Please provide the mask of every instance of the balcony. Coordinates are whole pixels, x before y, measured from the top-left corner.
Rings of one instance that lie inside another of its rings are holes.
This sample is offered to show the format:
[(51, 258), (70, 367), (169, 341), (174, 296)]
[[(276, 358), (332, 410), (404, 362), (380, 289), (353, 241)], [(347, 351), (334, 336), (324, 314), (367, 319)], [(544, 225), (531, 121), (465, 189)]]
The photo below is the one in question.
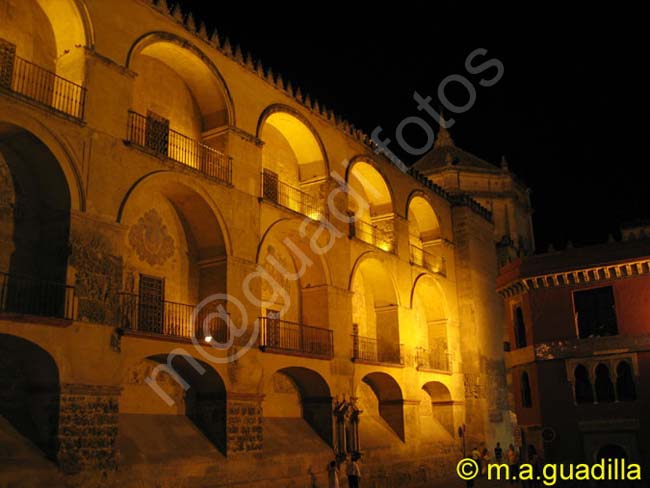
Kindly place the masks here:
[(0, 91), (7, 91), (20, 98), (24, 98), (62, 114), (78, 120), (83, 120), (86, 94), (86, 88), (61, 77), (15, 54), (15, 46), (0, 39)]
[(59, 283), (34, 279), (29, 277), (0, 273), (0, 312), (4, 313), (70, 320), (74, 320), (74, 287)]
[(162, 122), (153, 117), (148, 117), (129, 110), (127, 142), (148, 152), (152, 153), (158, 157), (167, 158), (199, 172), (211, 179), (228, 184), (232, 184), (232, 158), (213, 148), (169, 128), (167, 123)]
[(441, 276), (446, 276), (447, 272), (446, 267), (446, 258), (432, 254), (413, 244), (409, 244), (410, 250), (410, 260), (411, 264), (425, 268), (433, 273), (443, 275)]
[(373, 364), (382, 364), (404, 366), (403, 344), (396, 344), (388, 342), (383, 343), (374, 338), (365, 337), (357, 335), (352, 335), (353, 345), (353, 352), (352, 361)]
[(260, 317), (261, 332), (260, 343), (260, 348), (264, 351), (294, 354), (305, 355), (323, 359), (333, 359), (333, 334), (332, 330), (266, 317)]
[(452, 360), (451, 355), (446, 348), (439, 347), (429, 350), (419, 347), (416, 350), (416, 359), (417, 369), (420, 371), (439, 371), (449, 373), (452, 371)]
[(394, 239), (392, 235), (373, 224), (355, 218), (354, 220), (350, 225), (350, 231), (351, 237), (355, 237), (375, 247), (387, 252), (393, 252), (395, 247)]
[(326, 215), (325, 206), (315, 197), (299, 189), (280, 181), (277, 174), (268, 170), (264, 170), (261, 177), (261, 197), (265, 200), (281, 206), (303, 215), (313, 220), (320, 220), (324, 219)]
[[(185, 304), (161, 300), (156, 297), (141, 296), (129, 293), (120, 293), (119, 298), (119, 325), (127, 331), (149, 335), (166, 336), (174, 338), (190, 339), (194, 338), (207, 340), (211, 338), (220, 343), (226, 343), (228, 339), (229, 321), (229, 316), (225, 311), (225, 303), (215, 303), (203, 308), (195, 315), (196, 305)], [(210, 324), (208, 334), (205, 333), (204, 327), (205, 320), (210, 320)]]

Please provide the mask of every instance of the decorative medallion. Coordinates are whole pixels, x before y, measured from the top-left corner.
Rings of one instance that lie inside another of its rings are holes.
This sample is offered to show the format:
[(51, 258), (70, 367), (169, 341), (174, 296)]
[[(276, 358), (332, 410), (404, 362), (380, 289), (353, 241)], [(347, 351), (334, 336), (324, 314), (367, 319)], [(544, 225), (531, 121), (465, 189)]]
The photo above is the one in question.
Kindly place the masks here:
[(139, 220), (137, 224), (132, 227), (129, 233), (129, 241), (131, 246), (137, 253), (140, 260), (144, 261), (153, 266), (164, 264), (174, 253), (174, 241), (167, 231), (167, 228), (162, 219), (155, 209), (151, 209), (144, 214)]

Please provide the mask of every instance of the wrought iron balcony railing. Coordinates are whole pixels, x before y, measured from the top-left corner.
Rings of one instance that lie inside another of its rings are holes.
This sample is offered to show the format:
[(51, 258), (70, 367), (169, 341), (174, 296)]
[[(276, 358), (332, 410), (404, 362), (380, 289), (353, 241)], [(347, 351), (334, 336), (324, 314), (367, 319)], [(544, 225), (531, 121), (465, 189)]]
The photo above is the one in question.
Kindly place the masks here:
[(59, 76), (15, 54), (15, 48), (12, 44), (0, 39), (0, 90), (4, 89), (14, 94), (32, 101), (79, 120), (83, 119), (85, 106), (86, 88)]
[(261, 179), (261, 195), (263, 199), (274, 203), (299, 213), (313, 220), (320, 220), (326, 217), (325, 206), (315, 197), (299, 189), (280, 181), (277, 174), (268, 170), (264, 170)]
[(382, 250), (393, 253), (395, 245), (393, 236), (387, 232), (374, 225), (356, 218), (350, 226), (350, 232), (352, 237), (356, 237), (361, 240)]
[(4, 273), (0, 273), (0, 312), (12, 313), (70, 320), (74, 320), (74, 287), (59, 283), (22, 276)]
[(444, 257), (435, 255), (413, 244), (410, 244), (410, 260), (412, 264), (423, 267), (434, 273), (446, 276), (447, 272), (446, 267), (446, 260)]
[(196, 306), (192, 305), (161, 300), (157, 297), (140, 296), (136, 294), (122, 293), (119, 296), (119, 316), (120, 326), (127, 330), (189, 339), (194, 337), (201, 340), (205, 339), (209, 336), (217, 342), (224, 343), (228, 340), (229, 322), (230, 318), (225, 309), (225, 304), (215, 303), (201, 309), (198, 314), (194, 314)]
[(132, 144), (155, 154), (160, 157), (168, 158), (200, 172), (208, 177), (228, 184), (232, 184), (232, 158), (217, 150), (203, 143), (188, 137), (159, 122), (156, 118), (145, 116), (133, 111), (129, 111), (127, 140)]
[(416, 349), (416, 358), (417, 368), (420, 370), (435, 370), (447, 372), (451, 372), (452, 364), (452, 357), (446, 348), (436, 347), (429, 350), (420, 347)]
[(403, 345), (389, 342), (384, 343), (374, 338), (365, 337), (357, 335), (352, 335), (353, 345), (353, 356), (351, 360), (374, 363), (382, 363), (400, 365), (404, 365)]
[(331, 359), (333, 356), (333, 334), (332, 330), (266, 317), (260, 317), (260, 322), (261, 328), (260, 349), (281, 352), (301, 353), (325, 359)]

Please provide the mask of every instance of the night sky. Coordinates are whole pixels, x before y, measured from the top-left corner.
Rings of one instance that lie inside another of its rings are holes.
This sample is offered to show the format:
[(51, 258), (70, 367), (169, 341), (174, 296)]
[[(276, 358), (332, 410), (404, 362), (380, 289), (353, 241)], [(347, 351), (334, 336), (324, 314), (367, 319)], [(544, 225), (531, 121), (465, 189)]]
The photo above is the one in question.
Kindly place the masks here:
[[(248, 12), (211, 14), (207, 2), (184, 0), (184, 9), (190, 8), (211, 27), (245, 49), (306, 92), (368, 133), (379, 125), (394, 140), (395, 127), (405, 117), (418, 114), (412, 93), (432, 96), (436, 105), (438, 84), (448, 75), (465, 75), (476, 88), (476, 103), (466, 113), (455, 115), (456, 124), (449, 130), (458, 146), (496, 164), (505, 154), (513, 171), (531, 188), (538, 251), (545, 251), (550, 244), (561, 250), (570, 239), (577, 246), (606, 241), (609, 233), (617, 237), (620, 223), (650, 218), (648, 178), (643, 175), (647, 160), (644, 144), (648, 113), (648, 96), (641, 84), (647, 84), (644, 72), (647, 55), (621, 37), (606, 35), (598, 29), (575, 31), (572, 26), (547, 25), (542, 31), (510, 32), (506, 42), (492, 42), (496, 35), (476, 36), (475, 41), (465, 34), (472, 29), (463, 23), (459, 12), (428, 11), (424, 7), (402, 14), (393, 10), (373, 19), (364, 14), (310, 14), (303, 10), (290, 17), (282, 13), (261, 11), (251, 5)], [(475, 65), (494, 57), (504, 64), (504, 77), (493, 87), (480, 87), (478, 80), (495, 76), (492, 69), (475, 76), (465, 71), (465, 58), (478, 47), (489, 50), (485, 58), (476, 58)], [(449, 88), (448, 98), (459, 106), (467, 102), (467, 91)], [(396, 152), (408, 164), (415, 160), (406, 153)], [(415, 146), (419, 134), (411, 134)]]

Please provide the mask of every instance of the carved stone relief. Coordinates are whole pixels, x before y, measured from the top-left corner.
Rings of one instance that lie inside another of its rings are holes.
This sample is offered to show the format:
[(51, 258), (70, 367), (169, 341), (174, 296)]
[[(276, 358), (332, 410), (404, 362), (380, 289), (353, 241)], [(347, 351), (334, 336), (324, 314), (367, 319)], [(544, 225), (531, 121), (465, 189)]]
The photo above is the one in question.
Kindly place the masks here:
[(136, 252), (140, 260), (144, 261), (153, 266), (158, 265), (163, 265), (168, 259), (172, 257), (175, 251), (174, 239), (169, 234), (167, 228), (162, 218), (154, 208), (145, 213), (131, 229), (129, 232), (129, 242), (131, 246)]

